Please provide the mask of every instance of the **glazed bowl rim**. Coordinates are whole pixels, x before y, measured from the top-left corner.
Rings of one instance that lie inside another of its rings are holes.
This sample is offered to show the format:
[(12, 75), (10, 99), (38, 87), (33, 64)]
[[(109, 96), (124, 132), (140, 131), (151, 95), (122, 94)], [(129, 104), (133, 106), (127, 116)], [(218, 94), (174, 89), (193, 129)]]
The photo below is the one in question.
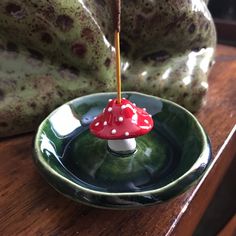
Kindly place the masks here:
[[(44, 128), (45, 124), (51, 116), (55, 113), (64, 105), (68, 105), (72, 104), (81, 99), (88, 99), (95, 96), (104, 96), (104, 94), (108, 96), (112, 96), (116, 95), (116, 92), (95, 93), (79, 97), (78, 97), (63, 104), (50, 113), (41, 123), (38, 128), (35, 136), (34, 143), (34, 153), (33, 158), (39, 161), (41, 165), (45, 169), (52, 175), (57, 178), (61, 180), (63, 183), (71, 185), (72, 188), (98, 195), (109, 196), (139, 196), (153, 194), (157, 194), (165, 192), (173, 188), (186, 178), (192, 173), (193, 173), (203, 164), (208, 164), (209, 160), (209, 156), (211, 156), (211, 145), (207, 135), (204, 130), (200, 123), (194, 115), (186, 109), (172, 101), (155, 96), (133, 91), (123, 91), (122, 94), (128, 94), (139, 95), (161, 101), (165, 103), (168, 103), (176, 107), (186, 113), (190, 116), (197, 126), (196, 126), (199, 130), (201, 135), (202, 147), (201, 152), (198, 158), (192, 166), (182, 175), (177, 178), (166, 185), (155, 189), (143, 191), (135, 192), (109, 192), (99, 191), (84, 187), (78, 184), (59, 174), (57, 171), (50, 167), (47, 162), (46, 163), (43, 156), (41, 153), (38, 140), (39, 140), (39, 136), (42, 132)], [(206, 170), (204, 169), (200, 175)], [(190, 181), (193, 182), (199, 178), (199, 176), (194, 181)], [(190, 183), (185, 186), (186, 188)]]

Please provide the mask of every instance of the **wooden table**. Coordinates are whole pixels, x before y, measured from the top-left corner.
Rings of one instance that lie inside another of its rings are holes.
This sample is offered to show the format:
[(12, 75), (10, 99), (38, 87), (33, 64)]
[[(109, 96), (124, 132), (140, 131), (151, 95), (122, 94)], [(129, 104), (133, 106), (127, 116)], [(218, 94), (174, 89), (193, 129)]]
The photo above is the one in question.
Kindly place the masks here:
[(19, 235), (96, 235), (161, 235), (191, 235), (199, 220), (203, 212), (210, 200), (220, 180), (233, 158), (236, 152), (236, 136), (232, 133), (228, 140), (225, 142), (236, 121), (236, 48), (220, 45), (217, 51), (216, 64), (213, 69), (209, 81), (210, 84), (207, 105), (196, 115), (203, 125), (211, 138), (215, 158), (210, 170), (204, 177), (200, 184), (191, 188), (189, 191), (166, 203), (139, 210), (121, 211), (104, 210), (96, 209), (75, 203), (63, 197), (50, 187), (39, 174), (32, 161), (31, 155), (32, 149), (32, 134), (1, 140), (0, 145), (1, 160), (0, 169), (0, 235), (6, 236)]

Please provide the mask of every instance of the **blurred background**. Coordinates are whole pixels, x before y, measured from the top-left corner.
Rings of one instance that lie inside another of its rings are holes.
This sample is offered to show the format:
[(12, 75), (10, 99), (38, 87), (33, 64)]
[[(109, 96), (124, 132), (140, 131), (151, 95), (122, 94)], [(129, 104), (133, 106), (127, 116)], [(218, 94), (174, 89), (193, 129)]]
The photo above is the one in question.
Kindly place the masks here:
[(216, 18), (218, 18), (228, 20), (236, 20), (236, 1), (234, 0), (223, 0), (225, 1), (219, 0), (210, 0), (209, 5), (210, 11), (211, 9), (212, 15)]
[(236, 44), (236, 0), (210, 0), (209, 3), (209, 8), (214, 18), (217, 30), (219, 43), (229, 44), (235, 46)]
[[(234, 224), (236, 230), (235, 219), (236, 215), (235, 214), (236, 204), (234, 199), (236, 195), (235, 190), (235, 183), (231, 180), (235, 180), (236, 156), (233, 162), (224, 177), (219, 187), (206, 211), (194, 233), (194, 236), (211, 235), (217, 235), (221, 228), (225, 225), (229, 226)], [(208, 5), (215, 22), (218, 36), (218, 42), (224, 44), (236, 46), (236, 0), (210, 0)], [(236, 231), (234, 231), (235, 234), (226, 233), (222, 231), (222, 236), (232, 236), (236, 235)]]

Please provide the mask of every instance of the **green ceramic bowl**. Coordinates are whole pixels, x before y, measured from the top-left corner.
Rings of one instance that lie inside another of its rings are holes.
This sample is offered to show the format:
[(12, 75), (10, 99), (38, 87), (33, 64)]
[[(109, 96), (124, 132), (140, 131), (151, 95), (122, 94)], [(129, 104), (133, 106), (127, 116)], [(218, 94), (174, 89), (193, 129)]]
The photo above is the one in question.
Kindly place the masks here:
[(99, 114), (107, 104), (108, 99), (116, 97), (116, 93), (100, 93), (78, 98), (63, 105), (50, 114), (41, 124), (36, 135), (34, 147), (34, 160), (41, 173), (54, 188), (66, 196), (76, 201), (97, 207), (121, 209), (141, 207), (165, 201), (189, 188), (205, 171), (211, 160), (211, 148), (209, 140), (202, 127), (194, 116), (185, 109), (172, 102), (155, 97), (133, 92), (124, 92), (123, 96), (134, 102), (140, 107), (145, 107), (154, 118), (154, 129), (147, 135), (137, 138), (137, 151), (130, 156), (120, 156), (114, 155), (108, 151), (106, 140), (95, 138), (89, 131), (89, 125), (93, 118)]

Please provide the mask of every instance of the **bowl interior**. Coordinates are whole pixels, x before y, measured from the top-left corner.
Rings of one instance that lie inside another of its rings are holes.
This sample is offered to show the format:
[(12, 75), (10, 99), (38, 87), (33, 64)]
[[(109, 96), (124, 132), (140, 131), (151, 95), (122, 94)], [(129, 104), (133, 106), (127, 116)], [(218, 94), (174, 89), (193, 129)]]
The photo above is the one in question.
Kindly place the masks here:
[(102, 192), (119, 193), (139, 192), (152, 190), (161, 188), (171, 183), (175, 183), (182, 176), (196, 163), (204, 149), (207, 142), (206, 137), (201, 127), (197, 121), (192, 115), (182, 108), (170, 102), (142, 94), (126, 92), (123, 96), (134, 102), (140, 107), (145, 107), (150, 114), (152, 114), (154, 121), (154, 129), (147, 135), (137, 138), (137, 150), (134, 154), (124, 157), (117, 156), (110, 153), (107, 148), (107, 141), (94, 137), (89, 131), (89, 125), (93, 118), (102, 112), (107, 103), (108, 99), (116, 97), (114, 93), (95, 94), (95, 95), (82, 97), (72, 101), (60, 107), (55, 111), (41, 124), (35, 141), (37, 154), (41, 162), (48, 168), (52, 169), (59, 175), (71, 181), (75, 184), (84, 188)]

